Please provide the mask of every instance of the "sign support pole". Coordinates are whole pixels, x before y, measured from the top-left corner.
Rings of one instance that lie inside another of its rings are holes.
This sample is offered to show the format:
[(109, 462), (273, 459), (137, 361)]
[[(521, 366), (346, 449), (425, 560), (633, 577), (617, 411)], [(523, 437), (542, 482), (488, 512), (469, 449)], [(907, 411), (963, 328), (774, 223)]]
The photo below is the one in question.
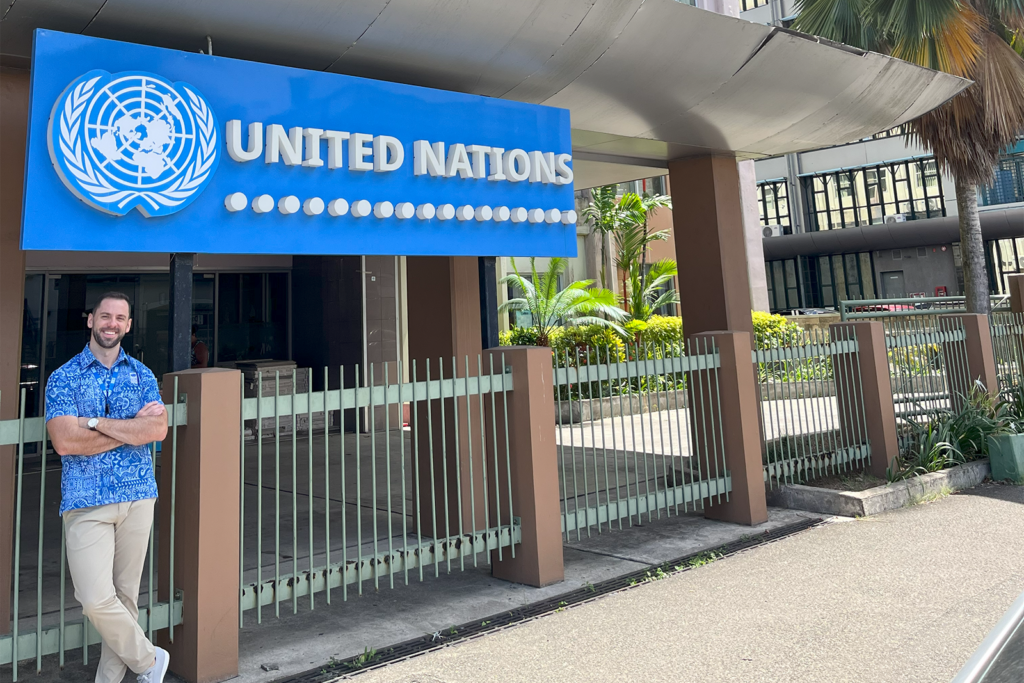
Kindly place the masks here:
[(496, 257), (478, 257), (482, 347), (483, 349), (499, 347), (499, 334), (497, 296)]
[(169, 368), (171, 373), (191, 369), (191, 322), (194, 254), (186, 253), (172, 253), (170, 259), (170, 295), (169, 318), (169, 353), (170, 357)]

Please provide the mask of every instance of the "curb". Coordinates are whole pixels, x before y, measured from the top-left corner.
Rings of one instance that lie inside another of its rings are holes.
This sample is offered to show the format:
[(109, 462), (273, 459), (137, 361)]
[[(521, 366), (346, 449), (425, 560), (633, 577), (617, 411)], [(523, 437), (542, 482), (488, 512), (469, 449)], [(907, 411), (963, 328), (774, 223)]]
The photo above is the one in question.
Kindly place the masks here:
[(795, 484), (788, 484), (768, 494), (768, 503), (773, 506), (848, 517), (864, 517), (907, 506), (926, 496), (941, 493), (943, 489), (958, 489), (969, 488), (981, 483), (990, 473), (989, 461), (985, 459), (932, 473), (858, 492), (849, 492)]

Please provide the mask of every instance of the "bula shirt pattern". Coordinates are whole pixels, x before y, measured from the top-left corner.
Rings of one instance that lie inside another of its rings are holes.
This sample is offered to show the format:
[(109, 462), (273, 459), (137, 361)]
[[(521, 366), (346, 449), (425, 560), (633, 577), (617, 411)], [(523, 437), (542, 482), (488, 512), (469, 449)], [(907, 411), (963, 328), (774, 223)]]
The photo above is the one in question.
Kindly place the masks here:
[[(108, 417), (114, 419), (131, 419), (147, 403), (161, 400), (155, 376), (148, 368), (121, 350), (115, 364), (109, 369), (99, 362), (86, 344), (84, 350), (52, 374), (46, 386), (46, 421), (61, 416), (86, 417)], [(114, 503), (128, 502), (157, 497), (157, 488), (149, 446), (124, 444), (112, 450), (92, 456), (62, 455), (61, 503), (59, 512)]]

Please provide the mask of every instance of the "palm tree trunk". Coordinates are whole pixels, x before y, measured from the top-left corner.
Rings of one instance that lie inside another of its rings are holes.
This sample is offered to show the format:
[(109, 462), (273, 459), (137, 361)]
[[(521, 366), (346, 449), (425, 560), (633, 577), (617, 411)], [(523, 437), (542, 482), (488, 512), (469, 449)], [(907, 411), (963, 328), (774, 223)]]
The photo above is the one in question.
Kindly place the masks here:
[(604, 290), (607, 288), (606, 279), (607, 246), (608, 240), (608, 234), (604, 232), (600, 233), (601, 247), (601, 261), (600, 274), (601, 286)]
[(955, 181), (955, 187), (959, 216), (960, 247), (964, 279), (966, 312), (988, 314), (990, 307), (988, 285), (988, 276), (985, 264), (984, 248), (977, 203), (977, 188), (975, 183), (962, 182), (958, 177)]

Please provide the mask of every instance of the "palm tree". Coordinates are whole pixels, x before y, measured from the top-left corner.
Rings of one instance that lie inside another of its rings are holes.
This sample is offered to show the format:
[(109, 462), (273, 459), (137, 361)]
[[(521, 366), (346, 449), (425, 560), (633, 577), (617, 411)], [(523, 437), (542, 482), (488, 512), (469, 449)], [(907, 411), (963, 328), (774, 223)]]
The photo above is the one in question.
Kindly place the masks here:
[[(624, 320), (626, 315), (617, 305), (614, 293), (607, 289), (592, 289), (593, 280), (574, 281), (559, 292), (558, 287), (558, 278), (567, 268), (567, 261), (563, 258), (551, 258), (547, 272), (538, 275), (535, 264), (535, 258), (530, 258), (531, 278), (527, 279), (519, 273), (512, 258), (513, 273), (502, 278), (500, 284), (514, 284), (522, 293), (522, 297), (509, 300), (499, 307), (499, 312), (525, 310), (531, 314), (539, 346), (548, 346), (550, 333), (557, 325), (597, 325), (606, 326), (625, 336), (625, 331), (616, 321)], [(599, 317), (594, 313), (603, 314), (606, 318)]]
[[(619, 242), (620, 248), (625, 245), (627, 252), (632, 248), (631, 260), (639, 262), (639, 280), (641, 289), (645, 289), (647, 256), (649, 243), (668, 239), (668, 231), (660, 231), (650, 234), (649, 221), (659, 207), (672, 208), (671, 198), (666, 195), (657, 195), (626, 193), (618, 204), (619, 218), (619, 227), (623, 237)], [(618, 266), (629, 273), (631, 267)]]
[(601, 248), (600, 282), (602, 288), (607, 288), (606, 273), (608, 235), (613, 234), (618, 224), (620, 216), (617, 201), (617, 185), (609, 185), (592, 189), (592, 202), (582, 211), (582, 218), (591, 223), (592, 227), (600, 236)]
[(798, 0), (798, 15), (793, 28), (868, 50), (888, 53), (898, 58), (973, 80), (973, 84), (944, 105), (910, 123), (909, 141), (918, 141), (955, 180), (967, 311), (987, 314), (989, 303), (983, 241), (977, 207), (977, 188), (991, 183), (999, 154), (1014, 143), (1024, 130), (1024, 0)]
[(625, 299), (631, 319), (646, 323), (657, 310), (664, 306), (679, 303), (679, 298), (677, 292), (669, 287), (673, 277), (677, 275), (678, 271), (676, 262), (670, 259), (663, 259), (654, 263), (642, 282), (639, 276), (642, 272), (635, 267), (629, 274), (629, 283), (628, 292)]

